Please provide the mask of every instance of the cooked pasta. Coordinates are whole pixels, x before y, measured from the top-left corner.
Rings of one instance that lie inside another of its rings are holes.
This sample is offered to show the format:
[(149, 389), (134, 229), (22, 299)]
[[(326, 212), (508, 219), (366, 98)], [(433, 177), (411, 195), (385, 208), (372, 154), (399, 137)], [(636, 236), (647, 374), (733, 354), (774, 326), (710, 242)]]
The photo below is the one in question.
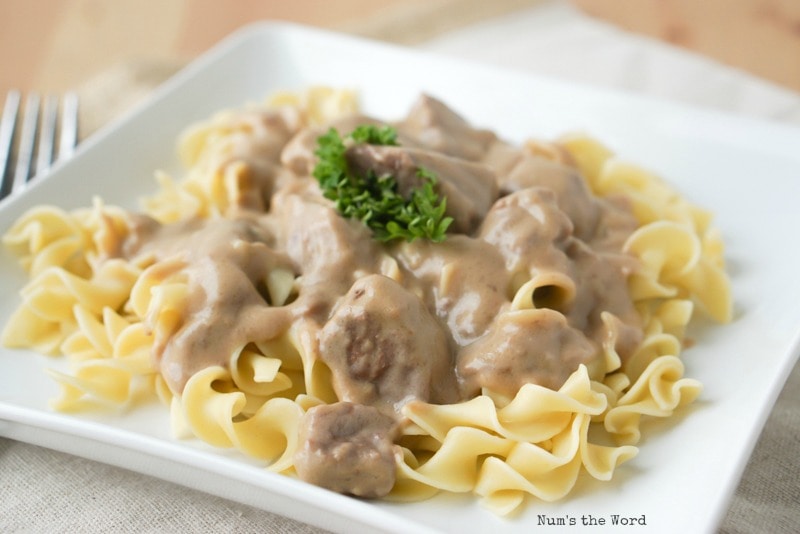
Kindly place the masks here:
[[(224, 111), (186, 130), (177, 147), (187, 172), (179, 179), (157, 173), (158, 192), (143, 200), (143, 212), (133, 213), (96, 200), (91, 208), (67, 212), (51, 205), (31, 209), (2, 238), (31, 277), (2, 333), (2, 344), (66, 357), (72, 371), (51, 373), (63, 390), (52, 406), (63, 411), (132, 404), (149, 396), (169, 406), (174, 435), (241, 451), (273, 470), (348, 494), (408, 501), (425, 499), (441, 491), (475, 494), (495, 514), (510, 515), (530, 496), (549, 502), (567, 497), (582, 471), (599, 480), (610, 480), (618, 466), (637, 455), (643, 417), (666, 418), (701, 394), (701, 383), (686, 376), (680, 356), (687, 327), (697, 308), (719, 322), (730, 321), (732, 305), (721, 240), (708, 212), (692, 205), (653, 173), (622, 161), (594, 138), (578, 134), (547, 142), (532, 140), (517, 146), (472, 126), (438, 100), (424, 95), (404, 120), (390, 124), (360, 114), (353, 92), (315, 87), (304, 93), (280, 93), (261, 104)], [(393, 128), (398, 143), (358, 143), (347, 137), (342, 145), (348, 166), (372, 177), (393, 176), (401, 193), (420, 188), (428, 175), (452, 224), (444, 241), (378, 242), (363, 221), (343, 217), (314, 174), (321, 153), (315, 144), (331, 128), (346, 133), (362, 125)]]

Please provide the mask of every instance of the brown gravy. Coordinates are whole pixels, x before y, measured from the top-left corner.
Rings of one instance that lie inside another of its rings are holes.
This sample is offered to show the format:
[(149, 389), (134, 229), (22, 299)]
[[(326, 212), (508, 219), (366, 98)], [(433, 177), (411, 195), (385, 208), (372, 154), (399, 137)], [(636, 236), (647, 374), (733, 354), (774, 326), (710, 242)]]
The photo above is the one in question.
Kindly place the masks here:
[[(162, 226), (138, 216), (116, 252), (129, 257), (152, 255), (168, 271), (182, 273), (191, 288), (177, 331), (155, 339), (154, 359), (171, 389), (179, 394), (191, 375), (210, 365), (226, 365), (232, 353), (251, 342), (272, 339), (298, 320), (312, 333), (314, 357), (329, 366), (338, 403), (310, 409), (301, 428), (301, 444), (295, 458), (296, 469), (302, 479), (340, 492), (369, 497), (385, 495), (395, 482), (391, 445), (402, 419), (401, 407), (410, 400), (453, 404), (487, 390), (510, 397), (526, 382), (557, 389), (581, 363), (602, 377), (602, 346), (607, 334), (601, 313), (611, 314), (620, 333), (616, 348), (624, 362), (641, 340), (641, 326), (627, 292), (626, 278), (636, 264), (619, 249), (636, 224), (624, 201), (594, 198), (570, 159), (553, 144), (554, 157), (504, 142), (491, 132), (474, 128), (438, 100), (423, 95), (405, 119), (395, 125), (402, 145), (390, 148), (358, 147), (347, 155), (352, 165), (412, 178), (420, 165), (436, 173), (454, 223), (447, 241), (379, 244), (361, 222), (343, 219), (321, 195), (312, 173), (318, 128), (300, 128), (277, 112), (246, 116), (251, 134), (237, 139), (234, 155), (253, 176), (241, 182), (241, 201), (221, 217)], [(291, 302), (274, 302), (265, 281), (275, 269), (291, 274), (296, 296)], [(545, 280), (522, 309), (513, 309), (512, 301), (525, 282), (537, 277)], [(376, 120), (352, 116), (339, 122), (350, 126)], [(385, 275), (386, 262), (397, 264), (393, 278)]]

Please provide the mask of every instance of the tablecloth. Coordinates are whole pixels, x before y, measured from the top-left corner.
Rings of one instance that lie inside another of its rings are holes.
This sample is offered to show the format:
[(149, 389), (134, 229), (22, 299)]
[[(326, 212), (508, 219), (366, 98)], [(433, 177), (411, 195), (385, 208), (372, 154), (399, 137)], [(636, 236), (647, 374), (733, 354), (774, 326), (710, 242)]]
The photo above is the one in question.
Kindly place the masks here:
[[(450, 32), (416, 45), (420, 49), (545, 74), (588, 84), (600, 85), (778, 121), (800, 124), (800, 95), (690, 53), (628, 33), (589, 18), (563, 2), (548, 3)], [(48, 533), (53, 532), (230, 532), (321, 533), (319, 529), (245, 505), (215, 497), (140, 474), (12, 440), (0, 439), (0, 532)], [(720, 528), (722, 533), (800, 532), (800, 368), (795, 368), (775, 405)], [(131, 105), (177, 68), (174, 64), (125, 65), (84, 87), (84, 129), (91, 130)], [(104, 105), (91, 107), (102, 100)]]

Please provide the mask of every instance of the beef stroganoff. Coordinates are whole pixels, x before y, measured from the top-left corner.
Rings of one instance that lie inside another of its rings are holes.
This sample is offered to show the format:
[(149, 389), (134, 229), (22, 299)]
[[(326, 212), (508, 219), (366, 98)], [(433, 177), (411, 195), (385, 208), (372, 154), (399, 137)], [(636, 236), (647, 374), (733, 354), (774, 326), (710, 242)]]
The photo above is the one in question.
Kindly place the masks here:
[(492, 131), (473, 126), (439, 99), (422, 94), (403, 119), (393, 122), (362, 114), (353, 92), (314, 87), (306, 92), (273, 94), (266, 103), (224, 111), (187, 129), (178, 142), (186, 173), (179, 180), (158, 172), (159, 189), (136, 213), (95, 200), (93, 207), (67, 212), (55, 206), (33, 207), (3, 237), (31, 278), (3, 332), (3, 344), (68, 357), (71, 373), (51, 372), (62, 388), (53, 408), (75, 412), (106, 404), (134, 409), (138, 399), (156, 396), (169, 405), (174, 433), (260, 458), (268, 468), (341, 493), (370, 498), (421, 500), (442, 491), (476, 494), (495, 514), (510, 514), (530, 495), (549, 502), (568, 496), (581, 472), (609, 481), (618, 465), (636, 455), (642, 417), (669, 417), (700, 394), (701, 383), (685, 376), (680, 355), (688, 323), (697, 309), (722, 322), (730, 320), (731, 300), (721, 241), (707, 212), (689, 203), (654, 174), (616, 158), (609, 149), (588, 136), (573, 134), (551, 141), (508, 142)]

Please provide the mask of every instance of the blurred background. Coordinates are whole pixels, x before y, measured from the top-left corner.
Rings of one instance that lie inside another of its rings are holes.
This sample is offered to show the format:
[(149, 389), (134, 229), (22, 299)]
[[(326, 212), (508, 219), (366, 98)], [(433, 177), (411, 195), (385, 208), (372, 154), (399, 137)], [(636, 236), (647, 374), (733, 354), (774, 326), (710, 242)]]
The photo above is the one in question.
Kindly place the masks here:
[[(269, 19), (284, 20), (345, 31), (412, 45), (437, 34), (481, 20), (545, 2), (546, 0), (335, 0), (239, 0), (228, 2), (213, 0), (1, 0), (0, 7), (0, 92), (12, 87), (54, 92), (76, 87), (102, 71), (125, 62), (162, 62), (175, 65), (197, 56), (234, 29), (253, 20)], [(709, 56), (796, 90), (800, 90), (800, 2), (793, 0), (572, 0), (573, 4), (589, 14), (620, 26)]]
[(58, 93), (70, 89), (82, 90), (85, 107), (97, 99), (104, 100), (104, 113), (92, 110), (85, 129), (91, 130), (124, 109), (172, 73), (237, 28), (252, 21), (267, 19), (291, 21), (409, 45), (419, 45), (452, 31), (547, 4), (566, 3), (587, 16), (607, 22), (623, 31), (649, 36), (653, 40), (696, 53), (745, 72), (793, 92), (800, 91), (800, 2), (794, 0), (448, 0), (238, 0), (229, 2), (207, 0), (1, 0), (0, 11), (0, 96), (12, 88)]
[[(269, 19), (284, 20), (350, 32), (412, 45), (437, 34), (490, 17), (542, 3), (547, 0), (339, 0), (239, 0), (228, 2), (213, 0), (1, 0), (0, 7), (0, 92), (12, 87), (56, 92), (77, 86), (102, 71), (123, 62), (155, 61), (178, 64), (198, 55), (234, 29), (253, 20)], [(800, 91), (800, 1), (791, 0), (572, 0), (573, 4), (593, 16), (610, 21), (629, 31), (639, 32), (709, 56)]]
[(412, 44), (438, 33), (482, 19), (538, 3), (538, 0), (329, 0), (236, 0), (231, 2), (214, 0), (35, 0), (1, 0), (0, 5), (0, 62), (3, 66), (0, 76), (0, 88), (3, 92), (10, 87), (58, 91), (75, 87), (107, 69), (126, 63), (161, 63), (167, 66), (181, 64), (203, 52), (238, 27), (253, 21), (267, 19), (289, 21), (369, 36), (390, 41)]

